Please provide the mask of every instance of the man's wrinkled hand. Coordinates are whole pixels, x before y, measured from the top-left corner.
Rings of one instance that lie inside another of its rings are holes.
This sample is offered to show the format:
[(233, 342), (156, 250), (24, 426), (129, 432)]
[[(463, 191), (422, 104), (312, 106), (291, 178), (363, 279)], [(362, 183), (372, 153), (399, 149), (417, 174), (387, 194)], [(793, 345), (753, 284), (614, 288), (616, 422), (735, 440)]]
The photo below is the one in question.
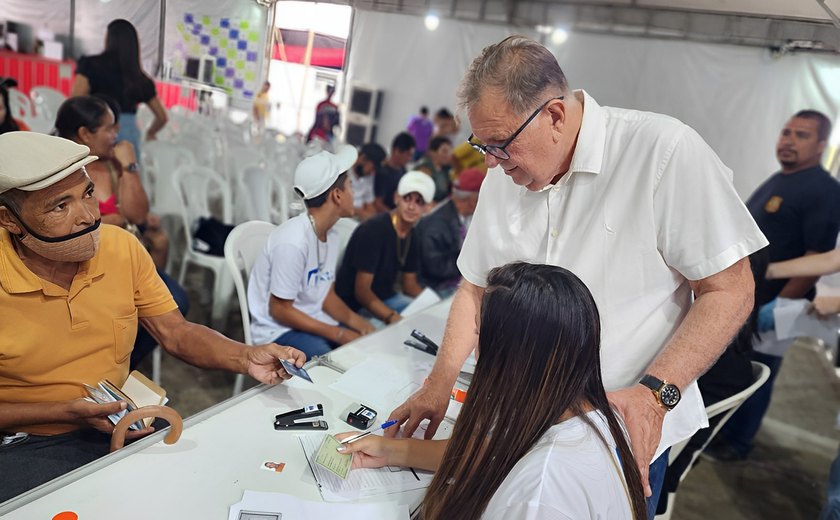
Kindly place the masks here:
[(652, 493), (649, 480), (649, 468), (660, 442), (663, 422), (666, 410), (659, 405), (651, 390), (639, 384), (631, 387), (607, 394), (610, 402), (623, 419), (629, 436), (630, 446), (641, 475), (645, 496), (649, 497)]
[(306, 354), (292, 347), (282, 346), (273, 343), (264, 345), (246, 348), (247, 362), (247, 373), (255, 379), (265, 384), (272, 385), (293, 377), (283, 369), (280, 359), (287, 360), (299, 368), (303, 366), (306, 361)]
[[(448, 406), (450, 392), (444, 390), (442, 391), (431, 384), (427, 384), (412, 395), (407, 401), (391, 412), (388, 420), (397, 420), (405, 437), (411, 437), (424, 419), (431, 420), (425, 432), (425, 439), (432, 439), (445, 415)], [(396, 428), (388, 428), (383, 435), (387, 437), (394, 437), (400, 429)]]
[[(114, 414), (126, 409), (127, 405), (124, 401), (103, 404), (91, 402), (85, 399), (77, 399), (69, 402), (70, 411), (74, 418), (76, 423), (86, 427), (92, 428), (104, 434), (111, 435), (114, 430), (114, 424), (109, 420), (109, 415)], [(148, 427), (138, 431), (132, 430), (128, 430), (125, 439), (135, 439), (149, 434), (154, 432), (154, 428)]]

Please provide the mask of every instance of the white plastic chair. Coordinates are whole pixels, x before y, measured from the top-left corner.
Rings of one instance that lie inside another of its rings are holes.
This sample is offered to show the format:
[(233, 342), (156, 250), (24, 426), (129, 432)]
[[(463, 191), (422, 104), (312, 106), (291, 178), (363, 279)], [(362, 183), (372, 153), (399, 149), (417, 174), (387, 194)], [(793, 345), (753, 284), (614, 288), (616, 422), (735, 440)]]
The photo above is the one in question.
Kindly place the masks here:
[(290, 201), (292, 197), (291, 188), (286, 184), (282, 178), (277, 175), (269, 175), (269, 182), (271, 186), (270, 221), (277, 225), (281, 224), (290, 218)]
[(343, 256), (348, 243), (355, 229), (359, 226), (359, 222), (352, 218), (340, 218), (332, 228), (338, 231), (339, 237), (338, 260), (336, 265), (340, 266), (343, 260)]
[(199, 165), (182, 165), (173, 172), (172, 185), (177, 198), (181, 203), (181, 213), (186, 241), (178, 282), (184, 285), (188, 265), (193, 264), (212, 270), (214, 274), (213, 300), (211, 318), (215, 329), (223, 333), (229, 300), (233, 292), (232, 279), (226, 273), (225, 258), (196, 251), (193, 247), (192, 225), (201, 217), (211, 216), (210, 200), (214, 193), (221, 199), (222, 213), (221, 218), (222, 222), (230, 222), (232, 207), (230, 191), (227, 182), (213, 170)]
[(141, 173), (144, 186), (150, 196), (151, 210), (158, 215), (175, 214), (180, 214), (180, 202), (171, 189), (171, 182), (164, 181), (167, 177), (171, 177), (173, 173), (179, 166), (196, 164), (195, 158), (190, 151), (170, 142), (156, 140), (144, 144), (141, 160), (142, 164)]
[[(225, 259), (228, 270), (233, 280), (239, 304), (245, 343), (249, 345), (253, 345), (250, 328), (250, 317), (247, 296), (247, 281), (254, 264), (266, 242), (269, 235), (275, 228), (272, 223), (261, 221), (250, 221), (239, 225), (231, 232), (225, 243)], [(241, 392), (244, 380), (244, 374), (237, 374), (232, 395), (236, 395)]]
[[(679, 479), (681, 483), (695, 463), (697, 458), (741, 405), (747, 399), (765, 383), (770, 375), (770, 369), (760, 362), (752, 361), (753, 374), (754, 378), (753, 383), (748, 387), (735, 395), (706, 407), (706, 412), (709, 419), (724, 414), (721, 420), (715, 425), (711, 434), (701, 448), (692, 455), (691, 461), (683, 472)], [(655, 520), (670, 520), (673, 510), (676, 494), (671, 492), (668, 496), (668, 503), (666, 512), (655, 516)], [(669, 458), (669, 465), (675, 461), (688, 443), (687, 439), (671, 447)]]
[(254, 220), (271, 221), (272, 189), (272, 183), (267, 171), (259, 165), (249, 165), (237, 176), (236, 201), (236, 220), (240, 223)]
[(44, 86), (33, 87), (30, 91), (30, 97), (34, 105), (35, 113), (36, 117), (50, 122), (54, 122), (58, 111), (61, 105), (67, 98), (63, 93), (53, 88)]
[(15, 88), (9, 88), (9, 101), (10, 105), (8, 108), (13, 118), (21, 119), (27, 121), (32, 120), (35, 115), (31, 100), (22, 92)]

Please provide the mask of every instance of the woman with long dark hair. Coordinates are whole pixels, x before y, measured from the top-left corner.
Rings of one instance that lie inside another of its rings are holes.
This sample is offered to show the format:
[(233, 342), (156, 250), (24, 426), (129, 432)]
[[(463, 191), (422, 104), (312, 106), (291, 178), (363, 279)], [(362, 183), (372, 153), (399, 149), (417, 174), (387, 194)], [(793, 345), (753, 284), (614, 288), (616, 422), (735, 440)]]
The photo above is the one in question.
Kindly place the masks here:
[(571, 272), (556, 266), (515, 263), (491, 270), (480, 314), (477, 368), (450, 440), (388, 439), (371, 435), (343, 446), (343, 453), (355, 453), (353, 467), (408, 466), (437, 471), (421, 507), (422, 519), (598, 518), (644, 520), (646, 513), (642, 483), (620, 420), (607, 400), (600, 373), (600, 317), (588, 288)]
[(131, 142), (138, 156), (140, 152), (140, 135), (136, 120), (137, 107), (141, 103), (147, 104), (154, 115), (154, 119), (146, 132), (146, 140), (154, 140), (158, 131), (162, 129), (168, 120), (165, 109), (157, 96), (154, 82), (142, 69), (138, 36), (135, 27), (125, 19), (116, 19), (109, 23), (106, 34), (105, 49), (100, 55), (84, 56), (78, 61), (74, 83), (71, 90), (71, 97), (93, 94), (104, 94), (116, 100), (122, 115), (122, 121), (119, 130), (119, 139)]

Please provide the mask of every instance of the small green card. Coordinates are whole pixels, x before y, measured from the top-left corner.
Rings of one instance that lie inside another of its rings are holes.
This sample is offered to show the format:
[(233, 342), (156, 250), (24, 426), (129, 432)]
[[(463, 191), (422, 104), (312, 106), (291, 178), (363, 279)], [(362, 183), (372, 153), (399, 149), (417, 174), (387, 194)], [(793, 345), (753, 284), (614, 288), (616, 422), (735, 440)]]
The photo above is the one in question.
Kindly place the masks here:
[(315, 462), (337, 476), (342, 479), (346, 479), (350, 471), (353, 459), (352, 454), (342, 454), (335, 450), (340, 446), (340, 442), (330, 435), (325, 435), (323, 440), (315, 456)]

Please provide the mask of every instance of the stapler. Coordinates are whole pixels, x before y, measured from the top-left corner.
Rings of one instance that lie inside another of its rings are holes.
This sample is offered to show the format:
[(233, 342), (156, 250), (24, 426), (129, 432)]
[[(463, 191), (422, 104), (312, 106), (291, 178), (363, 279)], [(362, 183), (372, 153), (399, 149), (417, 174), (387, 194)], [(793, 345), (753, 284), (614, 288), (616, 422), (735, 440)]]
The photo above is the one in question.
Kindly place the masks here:
[(309, 420), (314, 418), (323, 416), (323, 408), (322, 404), (317, 404), (283, 413), (275, 416), (274, 425), (275, 430), (327, 430), (328, 426), (327, 422), (322, 420)]
[[(437, 354), (439, 348), (437, 344), (428, 338), (421, 332), (415, 329), (411, 333), (412, 338), (417, 340), (425, 347), (421, 349), (430, 354), (435, 355)], [(408, 343), (409, 339), (405, 343), (416, 348), (420, 348), (413, 343), (415, 342)]]

